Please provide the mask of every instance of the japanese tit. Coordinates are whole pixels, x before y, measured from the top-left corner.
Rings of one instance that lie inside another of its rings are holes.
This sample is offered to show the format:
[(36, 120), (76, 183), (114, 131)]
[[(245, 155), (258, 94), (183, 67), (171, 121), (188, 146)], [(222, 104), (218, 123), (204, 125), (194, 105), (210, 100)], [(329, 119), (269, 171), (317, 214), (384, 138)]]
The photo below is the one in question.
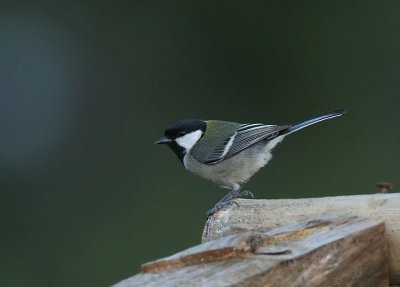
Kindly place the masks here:
[(168, 126), (165, 130), (165, 135), (156, 142), (156, 144), (167, 144), (175, 153), (188, 171), (231, 191), (225, 196), (208, 212), (208, 216), (212, 214), (235, 198), (253, 194), (247, 191), (241, 191), (241, 186), (246, 182), (261, 168), (267, 164), (272, 157), (271, 152), (275, 146), (283, 140), (287, 135), (319, 122), (343, 115), (346, 111), (343, 109), (325, 113), (291, 125), (243, 124), (232, 122), (213, 120), (186, 119), (178, 121)]

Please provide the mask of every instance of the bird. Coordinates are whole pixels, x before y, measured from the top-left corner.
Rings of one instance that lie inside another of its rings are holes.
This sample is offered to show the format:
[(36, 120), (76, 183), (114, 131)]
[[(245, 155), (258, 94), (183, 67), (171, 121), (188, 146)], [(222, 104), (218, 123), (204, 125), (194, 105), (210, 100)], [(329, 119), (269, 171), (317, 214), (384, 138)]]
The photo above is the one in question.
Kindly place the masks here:
[(344, 115), (346, 109), (339, 109), (334, 111), (317, 115), (290, 125), (280, 125), (256, 123), (247, 123), (243, 124), (235, 122), (216, 120), (186, 119), (180, 120), (166, 127), (163, 136), (154, 143), (157, 144), (164, 144), (170, 147), (187, 170), (200, 177), (230, 191), (207, 212), (207, 218), (237, 198), (246, 197), (254, 198), (252, 193), (242, 189), (243, 184), (248, 182), (250, 178), (270, 161), (272, 157), (271, 151), (288, 135), (314, 124)]

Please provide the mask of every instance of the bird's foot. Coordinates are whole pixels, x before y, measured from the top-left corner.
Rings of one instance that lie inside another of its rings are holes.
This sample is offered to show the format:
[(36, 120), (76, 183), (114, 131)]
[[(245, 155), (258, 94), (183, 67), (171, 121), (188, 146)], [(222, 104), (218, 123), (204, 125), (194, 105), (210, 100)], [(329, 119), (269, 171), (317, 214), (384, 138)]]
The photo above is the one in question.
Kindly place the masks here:
[(249, 198), (254, 199), (254, 196), (252, 192), (245, 190), (239, 192), (239, 196), (236, 198)]
[(234, 200), (234, 199), (239, 198), (249, 198), (253, 199), (254, 195), (249, 191), (245, 190), (232, 190), (224, 196), (221, 200), (216, 203), (214, 207), (207, 211), (206, 216), (207, 214), (207, 219), (212, 216), (215, 212), (224, 207), (232, 203), (234, 203), (238, 205)]

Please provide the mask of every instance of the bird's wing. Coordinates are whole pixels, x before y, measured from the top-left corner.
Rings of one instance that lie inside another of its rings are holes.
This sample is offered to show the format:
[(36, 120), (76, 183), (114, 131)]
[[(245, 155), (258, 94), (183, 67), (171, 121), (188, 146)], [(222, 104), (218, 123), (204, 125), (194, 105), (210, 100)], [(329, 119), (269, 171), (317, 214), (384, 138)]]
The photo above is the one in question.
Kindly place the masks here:
[(196, 144), (192, 149), (190, 153), (196, 160), (202, 163), (212, 163), (220, 160), (226, 152), (226, 147), (230, 142), (232, 137), (235, 136), (236, 132), (241, 125), (239, 123), (211, 120), (213, 121), (206, 121), (207, 127), (204, 135)]
[[(204, 154), (200, 157), (192, 153), (196, 159), (205, 164), (214, 164), (227, 159), (233, 156), (256, 143), (262, 140), (266, 139), (270, 140), (278, 136), (280, 131), (287, 129), (289, 126), (266, 125), (262, 124), (238, 124), (234, 132), (232, 132), (227, 136), (214, 140), (211, 145), (208, 143), (208, 147), (212, 146), (212, 149), (206, 149), (209, 151), (202, 153)], [(202, 139), (199, 143), (201, 144)]]
[(279, 132), (288, 128), (289, 126), (266, 125), (260, 124), (243, 124), (238, 130), (234, 138), (231, 146), (227, 152), (221, 160), (229, 158), (233, 156), (256, 143), (262, 140), (271, 140), (279, 135)]

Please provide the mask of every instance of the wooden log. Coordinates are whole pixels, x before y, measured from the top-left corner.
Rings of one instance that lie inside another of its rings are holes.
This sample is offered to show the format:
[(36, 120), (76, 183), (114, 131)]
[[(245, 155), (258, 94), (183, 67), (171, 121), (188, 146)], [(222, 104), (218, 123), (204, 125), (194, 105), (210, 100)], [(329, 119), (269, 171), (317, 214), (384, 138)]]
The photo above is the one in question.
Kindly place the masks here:
[(142, 266), (142, 273), (118, 283), (113, 287), (154, 286), (246, 286), (295, 287), (306, 286), (310, 287), (323, 286), (356, 286), (373, 287), (388, 286), (388, 271), (387, 250), (384, 237), (384, 223), (373, 220), (354, 217), (330, 216), (316, 219), (297, 222), (274, 228), (260, 229), (256, 232), (251, 231), (222, 237), (188, 249), (166, 258), (147, 263)]
[(298, 199), (254, 200), (236, 200), (237, 204), (233, 204), (224, 209), (219, 211), (212, 217), (208, 220), (203, 233), (203, 242), (242, 232), (251, 231), (278, 226), (286, 225), (299, 220), (318, 218), (322, 216), (336, 215), (365, 217), (374, 219), (385, 222), (386, 228), (386, 237), (389, 250), (389, 266), (390, 280), (391, 284), (396, 284), (400, 285), (400, 193), (387, 193), (385, 194), (359, 195), (318, 198)]

